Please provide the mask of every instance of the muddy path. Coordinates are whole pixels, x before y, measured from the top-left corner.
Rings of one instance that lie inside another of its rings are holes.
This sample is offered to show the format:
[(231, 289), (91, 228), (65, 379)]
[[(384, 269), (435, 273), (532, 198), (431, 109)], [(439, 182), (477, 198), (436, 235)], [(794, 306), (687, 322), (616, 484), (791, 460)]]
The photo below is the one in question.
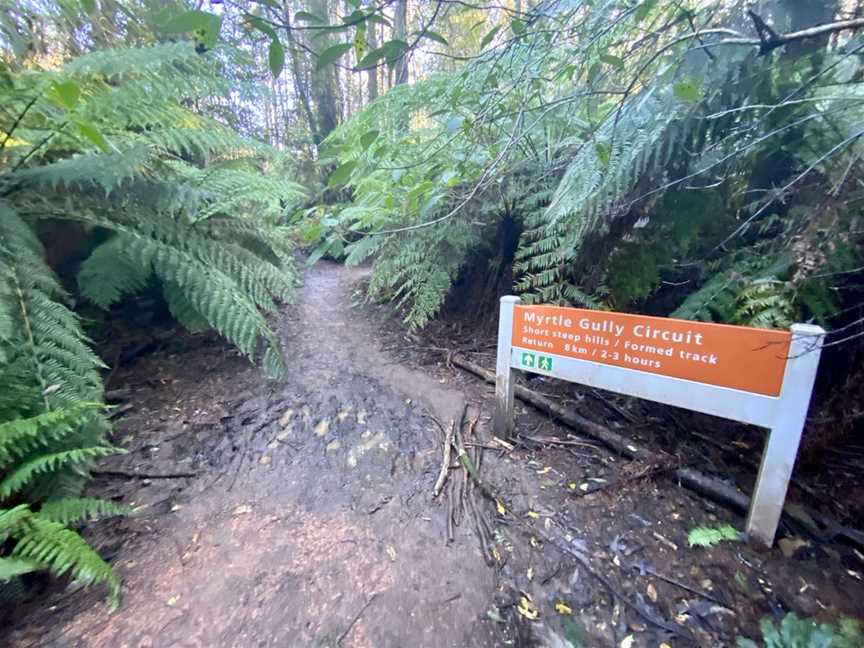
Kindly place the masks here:
[[(407, 335), (387, 308), (361, 303), (364, 272), (321, 262), (307, 271), (297, 305), (287, 306), (276, 324), (285, 346), (288, 371), (283, 381), (269, 381), (217, 338), (169, 331), (158, 334), (158, 343), (116, 340), (118, 348), (148, 349), (118, 368), (109, 385), (123, 397), (114, 442), (129, 451), (102, 464), (90, 491), (136, 507), (135, 516), (92, 524), (84, 533), (124, 578), (124, 599), (119, 611), (109, 612), (100, 593), (50, 589), (16, 614), (0, 633), (0, 645), (63, 647), (274, 646), (359, 647), (614, 646), (732, 646), (739, 635), (758, 636), (759, 619), (791, 611), (832, 620), (840, 615), (864, 616), (864, 558), (849, 547), (814, 543), (787, 529), (789, 543), (766, 554), (734, 542), (704, 550), (687, 547), (688, 530), (700, 525), (743, 524), (741, 517), (681, 489), (668, 475), (628, 461), (519, 404), (512, 448), (495, 446), (489, 428), (493, 389), (449, 365), (438, 340)], [(636, 401), (533, 378), (531, 388), (555, 394), (562, 404), (685, 461), (712, 461), (675, 419), (647, 425)], [(473, 424), (472, 451), (482, 462), (482, 478), (500, 494), (500, 505), (474, 492), (474, 518), (447, 499), (465, 502), (465, 471), (453, 470), (444, 493), (437, 499), (431, 493), (441, 465), (442, 430), (464, 413)], [(493, 365), (494, 341), (470, 323), (464, 331), (479, 363)], [(704, 417), (686, 421), (687, 429), (716, 423)], [(617, 487), (593, 493), (595, 486), (621, 483)], [(756, 447), (759, 435), (740, 438)], [(448, 543), (448, 518), (455, 523)]]
[[(105, 470), (174, 474), (192, 469), (197, 476), (175, 480), (145, 479), (132, 504), (142, 507), (142, 517), (129, 519), (117, 533), (128, 533), (137, 540), (123, 545), (113, 559), (124, 581), (123, 606), (113, 615), (90, 596), (91, 609), (79, 611), (55, 629), (32, 627), (19, 630), (13, 643), (64, 646), (412, 646), (495, 645), (478, 624), (487, 604), (493, 580), (470, 533), (460, 531), (450, 547), (442, 542), (444, 523), (440, 508), (430, 507), (430, 492), (440, 461), (440, 434), (430, 415), (445, 422), (462, 411), (463, 396), (420, 373), (388, 361), (374, 327), (351, 307), (352, 285), (360, 273), (321, 263), (307, 273), (297, 305), (287, 309), (278, 329), (286, 347), (288, 374), (284, 382), (269, 382), (234, 358), (212, 360), (215, 366), (193, 367), (181, 378), (160, 378), (160, 367), (153, 367), (155, 387), (163, 387), (160, 399), (141, 405), (122, 425), (119, 442), (133, 451)], [(181, 433), (166, 442), (171, 427)]]

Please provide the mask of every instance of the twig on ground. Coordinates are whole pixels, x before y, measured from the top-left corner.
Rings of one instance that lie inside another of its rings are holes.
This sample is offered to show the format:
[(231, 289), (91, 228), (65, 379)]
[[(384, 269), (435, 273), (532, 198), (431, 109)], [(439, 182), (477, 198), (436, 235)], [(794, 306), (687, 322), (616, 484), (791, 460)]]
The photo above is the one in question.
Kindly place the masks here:
[(433, 497), (438, 497), (446, 480), (450, 466), (452, 441), (456, 425), (455, 419), (450, 421), (450, 426), (445, 433), (443, 441), (443, 453), (440, 471), (437, 479), (433, 488)]
[(91, 470), (91, 475), (110, 477), (120, 477), (140, 479), (170, 479), (191, 478), (197, 476), (198, 472), (187, 472), (160, 474), (133, 472), (118, 470)]
[(341, 644), (351, 631), (365, 611), (378, 595), (378, 592), (374, 592), (359, 610), (343, 633), (339, 637), (336, 643), (338, 647)]

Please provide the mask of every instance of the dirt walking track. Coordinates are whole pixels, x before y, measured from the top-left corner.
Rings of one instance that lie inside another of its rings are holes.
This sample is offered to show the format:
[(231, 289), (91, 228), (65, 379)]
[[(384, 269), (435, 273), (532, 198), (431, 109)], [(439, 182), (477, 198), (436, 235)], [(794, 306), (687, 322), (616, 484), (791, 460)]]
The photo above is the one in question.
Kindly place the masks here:
[[(131, 390), (132, 409), (116, 424), (116, 442), (130, 451), (106, 465), (94, 484), (94, 493), (138, 506), (138, 516), (99, 524), (89, 532), (95, 545), (113, 561), (124, 582), (123, 606), (112, 614), (95, 591), (81, 597), (60, 593), (24, 617), (1, 644), (65, 648), (290, 646), (421, 647), (530, 645), (519, 623), (532, 625), (526, 615), (515, 613), (521, 592), (532, 592), (542, 616), (530, 632), (537, 645), (565, 646), (541, 621), (551, 617), (562, 628), (554, 603), (565, 600), (588, 633), (584, 646), (615, 646), (632, 635), (631, 646), (694, 645), (642, 620), (578, 567), (501, 519), (494, 532), (502, 555), (491, 568), (471, 525), (462, 521), (447, 544), (446, 498), (431, 498), (441, 461), (441, 424), (460, 417), (465, 405), (478, 421), (478, 437), (488, 438), (489, 388), (475, 383), (472, 388), (394, 359), (392, 350), (404, 344), (359, 306), (354, 289), (363, 272), (321, 262), (307, 272), (297, 304), (286, 308), (277, 326), (286, 350), (288, 370), (286, 380), (273, 383), (217, 341), (191, 352), (168, 347), (118, 371), (111, 385)], [(552, 528), (570, 529), (569, 542), (611, 570), (633, 601), (665, 619), (677, 618), (697, 636), (731, 638), (743, 626), (749, 628), (774, 605), (770, 583), (788, 577), (791, 594), (781, 603), (801, 609), (812, 595), (795, 599), (799, 577), (811, 587), (827, 589), (819, 604), (836, 612), (863, 599), (858, 581), (828, 576), (815, 562), (800, 562), (791, 570), (776, 556), (747, 556), (743, 567), (734, 552), (692, 555), (684, 550), (685, 528), (731, 516), (672, 487), (642, 482), (613, 500), (588, 498), (568, 513), (559, 493), (588, 478), (601, 481), (619, 466), (606, 452), (578, 443), (568, 452), (490, 458), (485, 471), (509, 498), (507, 505)], [(646, 565), (667, 571), (728, 605), (703, 601), (663, 580), (644, 581)], [(555, 432), (549, 422), (520, 410), (520, 425), (541, 436)], [(624, 563), (641, 555), (641, 576)], [(142, 478), (117, 478), (126, 472)]]

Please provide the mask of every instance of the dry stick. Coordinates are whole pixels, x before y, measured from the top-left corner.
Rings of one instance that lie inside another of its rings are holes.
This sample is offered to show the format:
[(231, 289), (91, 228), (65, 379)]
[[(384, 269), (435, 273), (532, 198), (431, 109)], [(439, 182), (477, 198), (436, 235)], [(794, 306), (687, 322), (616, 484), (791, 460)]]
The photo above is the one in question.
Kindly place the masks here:
[(676, 626), (656, 617), (633, 602), (608, 579), (593, 568), (586, 557), (575, 551), (538, 528), (532, 526), (517, 517), (512, 516), (517, 522), (542, 538), (547, 542), (576, 560), (592, 576), (606, 587), (612, 595), (622, 602), (627, 607), (631, 609), (646, 621), (658, 627), (666, 630), (688, 641), (692, 641), (692, 637), (685, 633)]
[(438, 496), (445, 482), (450, 466), (452, 440), (456, 423), (451, 419), (450, 426), (445, 434), (443, 452), (442, 462), (439, 474), (433, 489), (433, 498)]
[(357, 622), (365, 611), (378, 595), (378, 592), (374, 592), (370, 597), (356, 614), (349, 625), (337, 640), (336, 644), (339, 646), (349, 634)]
[(716, 603), (724, 607), (728, 607), (728, 603), (722, 601), (718, 598), (702, 590), (690, 586), (683, 582), (659, 572), (649, 566), (645, 565), (633, 564), (632, 568), (646, 573), (670, 584), (708, 600)]
[(191, 478), (197, 476), (197, 472), (170, 473), (166, 474), (141, 473), (116, 470), (91, 470), (91, 474), (99, 476), (114, 477), (122, 477), (142, 479), (168, 479)]
[[(652, 453), (600, 424), (595, 423), (520, 385), (515, 385), (515, 396), (557, 419), (569, 427), (581, 433), (598, 439), (627, 458), (634, 459), (651, 459)], [(744, 512), (749, 511), (750, 497), (720, 480), (690, 468), (678, 468), (674, 474), (681, 485), (713, 500)], [(844, 525), (832, 517), (804, 507), (788, 507), (783, 513), (798, 524), (819, 534), (819, 529), (813, 529), (811, 519), (824, 528), (832, 540), (843, 539), (852, 543), (860, 548), (864, 548), (864, 532)], [(495, 380), (494, 373), (458, 355), (453, 357), (453, 364), (466, 370), (493, 384)]]
[(446, 533), (445, 544), (448, 544), (452, 542), (454, 538), (454, 533), (453, 529), (454, 525), (454, 483), (452, 480), (447, 490), (448, 496), (447, 502), (446, 525)]

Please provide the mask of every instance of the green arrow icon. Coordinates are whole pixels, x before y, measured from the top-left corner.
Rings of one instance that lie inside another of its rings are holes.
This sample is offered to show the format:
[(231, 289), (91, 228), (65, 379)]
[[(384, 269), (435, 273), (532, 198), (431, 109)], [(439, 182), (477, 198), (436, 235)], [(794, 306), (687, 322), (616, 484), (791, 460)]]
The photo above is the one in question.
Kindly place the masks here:
[(522, 356), (521, 361), (522, 366), (532, 368), (535, 366), (535, 357), (533, 353), (522, 352)]

